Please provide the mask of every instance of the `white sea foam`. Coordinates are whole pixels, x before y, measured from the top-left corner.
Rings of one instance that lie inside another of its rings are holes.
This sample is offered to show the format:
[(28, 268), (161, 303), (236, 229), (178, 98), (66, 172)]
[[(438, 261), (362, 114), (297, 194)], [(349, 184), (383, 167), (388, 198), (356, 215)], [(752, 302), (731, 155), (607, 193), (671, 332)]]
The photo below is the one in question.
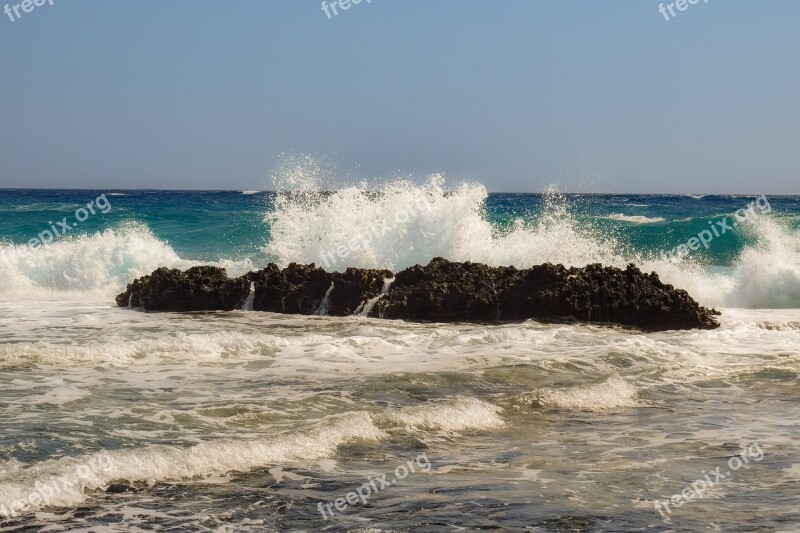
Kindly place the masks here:
[(61, 486), (47, 502), (50, 506), (63, 507), (75, 506), (85, 500), (87, 491), (104, 488), (116, 480), (153, 484), (166, 481), (220, 476), (236, 472), (245, 472), (260, 466), (314, 460), (332, 456), (340, 444), (356, 439), (374, 440), (383, 438), (384, 432), (377, 428), (367, 413), (351, 413), (330, 419), (310, 428), (266, 438), (209, 440), (188, 448), (172, 446), (157, 446), (101, 452), (95, 456), (59, 459), (35, 464), (25, 469), (17, 469), (0, 479), (0, 504), (27, 499), (38, 487), (49, 483), (52, 478), (79, 479), (75, 473), (81, 465), (92, 465), (87, 472), (83, 471), (78, 482), (66, 487)]
[(727, 304), (744, 303), (741, 307), (760, 308), (800, 308), (800, 235), (793, 233), (778, 220), (763, 216), (748, 219), (739, 227), (757, 241), (756, 245), (745, 249), (738, 259), (733, 288), (727, 297)]
[[(157, 239), (147, 227), (141, 224), (126, 224), (120, 227), (91, 235), (66, 237), (45, 247), (31, 248), (24, 245), (0, 244), (0, 297), (47, 295), (60, 292), (68, 292), (109, 297), (123, 289), (127, 283), (160, 267), (180, 268), (185, 269), (200, 263), (181, 259), (169, 245)], [(215, 265), (226, 267), (230, 275), (240, 275), (254, 268), (249, 260), (237, 261), (219, 260)]]
[[(162, 334), (155, 338), (120, 341), (111, 339), (104, 342), (92, 341), (73, 344), (66, 344), (43, 341), (0, 344), (0, 363), (12, 364), (25, 362), (50, 364), (103, 362), (107, 363), (132, 364), (140, 360), (145, 363), (161, 360), (184, 361), (209, 361), (235, 356), (240, 359), (254, 358), (264, 353), (292, 343), (292, 339), (283, 339), (278, 337), (248, 334), (237, 332), (218, 331), (209, 333), (178, 333)], [(315, 339), (313, 335), (302, 340), (306, 343), (313, 343)]]
[(153, 485), (159, 482), (215, 478), (270, 465), (281, 465), (319, 460), (335, 456), (338, 446), (354, 440), (376, 441), (384, 438), (387, 434), (375, 424), (400, 423), (410, 426), (453, 431), (495, 429), (504, 424), (497, 414), (499, 408), (473, 398), (465, 398), (422, 406), (391, 410), (372, 415), (365, 412), (353, 412), (331, 417), (312, 426), (262, 438), (209, 440), (190, 447), (168, 446), (152, 446), (100, 452), (92, 455), (51, 460), (26, 466), (16, 461), (0, 465), (0, 504), (9, 509), (12, 502), (29, 499), (42, 485), (52, 484), (52, 479), (65, 479), (71, 483), (58, 483), (55, 490), (45, 500), (38, 498), (38, 505), (28, 505), (27, 511), (35, 511), (45, 506), (60, 507), (73, 507), (86, 500), (88, 491), (102, 490), (115, 481)]
[(592, 411), (596, 410), (613, 409), (636, 406), (635, 396), (638, 390), (618, 376), (610, 378), (603, 383), (591, 385), (565, 388), (554, 388), (542, 389), (534, 393), (540, 403), (558, 408), (574, 410), (587, 410)]
[(626, 222), (636, 224), (650, 224), (664, 222), (666, 219), (659, 217), (654, 217), (650, 218), (645, 216), (637, 215), (613, 214), (605, 218), (612, 220)]
[(441, 429), (446, 431), (485, 430), (500, 428), (505, 424), (503, 420), (499, 415), (501, 408), (475, 398), (461, 398), (459, 399), (432, 403), (427, 405), (412, 407), (400, 410), (388, 410), (377, 418), (390, 423), (403, 425), (409, 428), (420, 427)]
[[(343, 270), (348, 267), (400, 269), (418, 264), (426, 264), (435, 256), (461, 261), (468, 260), (496, 265), (530, 266), (545, 262), (585, 265), (592, 262), (618, 262), (607, 243), (593, 237), (591, 227), (583, 231), (569, 215), (566, 204), (558, 195), (551, 196), (542, 217), (533, 225), (518, 219), (510, 231), (500, 234), (484, 217), (484, 204), (489, 192), (480, 184), (463, 184), (447, 192), (442, 175), (433, 175), (425, 184), (418, 186), (408, 181), (392, 182), (375, 191), (364, 185), (348, 187), (330, 194), (324, 194), (322, 185), (316, 182), (300, 183), (305, 189), (279, 193), (276, 210), (268, 215), (272, 238), (265, 251), (276, 257), (279, 264), (321, 262), (321, 253), (345, 244), (371, 225), (381, 226), (389, 229), (384, 235), (350, 253), (346, 259), (333, 265), (334, 270)], [(423, 199), (429, 207), (403, 223), (397, 222), (411, 205), (419, 205)]]
[[(304, 172), (302, 167), (294, 168), (286, 190), (277, 193), (275, 210), (266, 215), (272, 237), (264, 249), (282, 266), (292, 262), (322, 264), (322, 254), (348, 243), (369, 227), (383, 228), (378, 234), (329, 268), (341, 271), (348, 267), (387, 268), (395, 271), (416, 264), (427, 264), (433, 257), (523, 268), (547, 262), (581, 267), (595, 262), (622, 267), (633, 261), (645, 270), (658, 272), (662, 280), (686, 290), (703, 305), (745, 308), (800, 308), (800, 237), (788, 227), (789, 221), (754, 213), (738, 227), (756, 243), (746, 248), (730, 270), (713, 270), (684, 258), (663, 259), (651, 251), (631, 250), (616, 236), (579, 219), (571, 212), (568, 199), (553, 192), (546, 196), (543, 211), (533, 220), (517, 220), (503, 232), (486, 219), (484, 211), (488, 193), (481, 184), (462, 184), (447, 190), (443, 176), (433, 175), (421, 186), (402, 179), (377, 188), (359, 184), (328, 193), (317, 172)], [(200, 263), (183, 259), (168, 244), (155, 237), (145, 225), (129, 224), (100, 233), (62, 239), (45, 248), (32, 249), (21, 245), (0, 244), (0, 297), (33, 296), (69, 292), (110, 298), (132, 280), (159, 267), (186, 268)], [(257, 267), (250, 260), (232, 261), (220, 258), (210, 264), (226, 267), (230, 275), (240, 275)], [(408, 207), (423, 204), (429, 206), (408, 217)]]
[[(350, 267), (399, 269), (427, 262), (438, 255), (454, 261), (474, 261), (496, 266), (514, 265), (520, 269), (547, 262), (581, 267), (595, 262), (622, 267), (633, 261), (645, 270), (657, 272), (664, 281), (686, 290), (704, 305), (749, 308), (800, 308), (800, 237), (777, 219), (755, 213), (742, 225), (759, 244), (745, 249), (730, 271), (714, 271), (684, 258), (663, 259), (649, 251), (630, 250), (614, 235), (578, 221), (571, 211), (566, 198), (554, 193), (547, 195), (542, 215), (534, 222), (517, 220), (508, 231), (500, 233), (485, 217), (484, 204), (489, 192), (480, 184), (463, 184), (446, 191), (443, 176), (433, 175), (421, 186), (405, 181), (396, 181), (374, 189), (365, 185), (351, 186), (327, 195), (315, 175), (305, 178), (297, 168), (292, 177), (292, 192), (279, 193), (276, 210), (268, 215), (273, 239), (265, 248), (280, 264), (321, 262), (320, 254), (347, 243), (370, 225), (393, 226), (391, 231), (367, 244), (332, 266), (336, 271)], [(431, 208), (401, 224), (395, 223), (399, 211), (423, 197)], [(634, 223), (656, 223), (659, 219), (629, 218)]]

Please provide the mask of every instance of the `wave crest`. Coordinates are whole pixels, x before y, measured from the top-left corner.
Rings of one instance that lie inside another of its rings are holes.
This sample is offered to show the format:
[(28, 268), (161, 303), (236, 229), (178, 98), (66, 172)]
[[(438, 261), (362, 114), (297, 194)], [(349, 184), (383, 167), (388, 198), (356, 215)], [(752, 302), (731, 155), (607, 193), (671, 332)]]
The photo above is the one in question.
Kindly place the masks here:
[[(276, 193), (273, 207), (266, 215), (270, 235), (264, 251), (282, 267), (291, 262), (316, 263), (329, 270), (342, 271), (349, 267), (399, 269), (428, 262), (434, 257), (524, 268), (548, 262), (580, 267), (595, 263), (621, 267), (633, 261), (646, 271), (656, 271), (664, 282), (686, 290), (703, 305), (742, 308), (800, 308), (800, 237), (787, 219), (754, 212), (736, 229), (746, 234), (748, 243), (731, 267), (713, 268), (686, 257), (663, 258), (656, 250), (634, 250), (618, 234), (590, 218), (577, 218), (567, 197), (550, 190), (538, 212), (505, 219), (505, 226), (492, 219), (498, 213), (486, 213), (487, 190), (482, 184), (466, 183), (447, 189), (443, 175), (432, 175), (421, 185), (402, 179), (371, 188), (364, 183), (329, 191), (323, 186), (324, 172), (307, 161), (288, 169), (283, 188)], [(92, 235), (71, 236), (35, 250), (23, 245), (0, 244), (0, 297), (40, 297), (44, 295), (71, 293), (107, 298), (122, 290), (129, 282), (160, 267), (185, 269), (202, 263), (226, 268), (233, 277), (257, 268), (249, 259), (237, 261), (218, 258), (206, 263), (184, 259), (168, 244), (154, 236), (145, 224), (130, 223)]]
[[(320, 264), (328, 270), (344, 271), (347, 267), (400, 269), (428, 262), (437, 255), (453, 261), (473, 261), (495, 266), (513, 266), (524, 268), (547, 262), (579, 267), (594, 263), (623, 267), (632, 261), (644, 270), (657, 272), (662, 280), (687, 291), (703, 305), (745, 308), (798, 308), (800, 302), (800, 240), (790, 227), (770, 216), (754, 213), (741, 227), (757, 243), (744, 249), (733, 268), (713, 269), (685, 257), (664, 258), (652, 250), (632, 250), (614, 233), (577, 218), (571, 211), (568, 198), (551, 190), (546, 194), (542, 211), (535, 218), (515, 219), (508, 229), (502, 230), (488, 218), (484, 208), (489, 193), (481, 184), (462, 184), (448, 191), (441, 175), (432, 175), (422, 186), (403, 179), (373, 189), (364, 184), (348, 187), (332, 192), (325, 192), (315, 172), (304, 173), (299, 165), (291, 174), (291, 190), (278, 191), (275, 209), (265, 217), (271, 228), (271, 240), (264, 249), (283, 267), (291, 262)], [(398, 223), (400, 213), (423, 200), (429, 208)], [(659, 219), (639, 217), (623, 217), (627, 222), (656, 223)], [(366, 232), (374, 236), (368, 239), (358, 238)], [(345, 250), (346, 257), (335, 254), (337, 249)]]
[[(0, 244), (0, 295), (7, 297), (38, 297), (61, 293), (78, 293), (83, 296), (107, 297), (121, 290), (133, 279), (150, 273), (159, 267), (180, 268), (185, 269), (200, 263), (181, 259), (169, 245), (155, 237), (146, 225), (135, 223), (129, 223), (116, 228), (93, 234), (64, 238), (47, 246), (32, 248), (25, 245)], [(240, 275), (254, 268), (249, 260), (239, 262), (222, 261), (215, 264), (228, 268), (230, 274)]]
[[(342, 246), (347, 250), (347, 257), (338, 256), (328, 269), (342, 271), (348, 267), (400, 269), (419, 264), (426, 264), (434, 257), (440, 256), (451, 260), (480, 262), (495, 266), (512, 265), (522, 268), (548, 262), (582, 266), (594, 262), (617, 264), (625, 261), (613, 251), (618, 248), (610, 236), (598, 239), (595, 228), (582, 228), (571, 215), (563, 196), (553, 193), (548, 196), (545, 212), (534, 224), (518, 218), (506, 232), (499, 229), (485, 217), (486, 188), (479, 184), (462, 184), (449, 191), (445, 189), (443, 175), (435, 174), (421, 186), (405, 180), (392, 182), (373, 190), (363, 183), (327, 194), (313, 178), (306, 182), (293, 182), (297, 189), (278, 192), (275, 209), (265, 217), (271, 228), (271, 240), (263, 250), (277, 259), (278, 265), (285, 266), (292, 262), (325, 264), (325, 259)], [(411, 206), (427, 205), (409, 217)], [(372, 239), (358, 239), (363, 234), (373, 235)], [(349, 244), (357, 242), (356, 249)]]
[(665, 219), (661, 217), (649, 217), (638, 215), (612, 214), (605, 218), (611, 220), (625, 222), (636, 224), (647, 224), (660, 223), (665, 221)]

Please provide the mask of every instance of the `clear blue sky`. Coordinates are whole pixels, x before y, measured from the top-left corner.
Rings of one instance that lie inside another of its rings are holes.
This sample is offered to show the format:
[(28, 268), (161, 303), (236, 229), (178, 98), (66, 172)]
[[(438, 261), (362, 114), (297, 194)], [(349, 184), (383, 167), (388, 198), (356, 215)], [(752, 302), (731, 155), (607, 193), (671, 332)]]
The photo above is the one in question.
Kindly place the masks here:
[(282, 154), (309, 154), (351, 179), (444, 172), (451, 180), (481, 181), (492, 191), (540, 191), (550, 183), (571, 191), (800, 194), (800, 2), (793, 0), (703, 0), (666, 22), (655, 0), (371, 0), (328, 20), (318, 0), (54, 0), (13, 21), (0, 12), (0, 187), (239, 189), (263, 187)]

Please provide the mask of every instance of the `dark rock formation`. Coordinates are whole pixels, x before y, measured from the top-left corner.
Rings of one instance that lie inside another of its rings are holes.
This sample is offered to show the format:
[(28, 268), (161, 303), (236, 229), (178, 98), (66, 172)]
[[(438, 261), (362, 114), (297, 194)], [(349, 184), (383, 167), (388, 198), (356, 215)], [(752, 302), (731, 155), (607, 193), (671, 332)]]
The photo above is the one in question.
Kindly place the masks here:
[(627, 325), (649, 330), (715, 328), (719, 326), (711, 311), (701, 307), (684, 291), (662, 283), (656, 274), (645, 274), (632, 264), (626, 270), (594, 264), (583, 268), (566, 268), (561, 265), (544, 264), (521, 270), (511, 267), (492, 268), (482, 264), (450, 262), (437, 257), (427, 267), (415, 266), (398, 273), (389, 293), (375, 304), (373, 314), (380, 317), (443, 322), (461, 321), (466, 322), (518, 321), (532, 318), (548, 320), (574, 320), (590, 323), (609, 323)]
[(244, 278), (230, 279), (223, 268), (202, 266), (191, 268), (184, 272), (174, 269), (161, 268), (129, 284), (126, 291), (115, 298), (119, 306), (143, 307), (148, 310), (163, 311), (193, 311), (232, 310), (241, 308), (250, 292), (250, 282)]
[[(248, 274), (247, 278), (255, 284), (254, 310), (293, 314), (313, 314), (317, 312), (332, 316), (351, 316), (366, 300), (379, 295), (384, 283), (384, 279), (392, 276), (392, 271), (348, 268), (344, 273), (329, 273), (313, 265), (300, 265), (292, 263), (285, 269), (280, 269), (274, 263), (260, 271)], [(323, 302), (330, 289), (329, 297), (323, 308)]]
[(389, 293), (376, 303), (371, 315), (392, 319), (427, 320), (437, 322), (490, 322), (503, 320), (500, 307), (501, 287), (497, 285), (498, 275), (503, 270), (476, 263), (453, 263), (437, 257), (426, 266), (417, 265), (399, 272), (396, 276)]
[(384, 318), (442, 322), (494, 322), (532, 319), (626, 325), (648, 330), (689, 329), (694, 328), (711, 329), (720, 326), (713, 315), (718, 313), (700, 306), (684, 291), (662, 283), (656, 273), (646, 274), (631, 264), (625, 270), (596, 264), (581, 268), (566, 268), (561, 265), (544, 264), (528, 269), (509, 267), (494, 268), (475, 263), (457, 263), (437, 258), (426, 266), (414, 266), (398, 273), (388, 293), (380, 296), (386, 279), (392, 276), (391, 271), (350, 268), (343, 273), (329, 273), (313, 265), (291, 264), (283, 270), (272, 263), (266, 268), (237, 279), (229, 279), (222, 268), (197, 267), (184, 272), (161, 269), (132, 283), (116, 300), (119, 306), (134, 305), (153, 310), (187, 311), (239, 309), (247, 298), (251, 282), (255, 285), (254, 310), (290, 314), (344, 316), (352, 315), (369, 301), (374, 303), (369, 316)]

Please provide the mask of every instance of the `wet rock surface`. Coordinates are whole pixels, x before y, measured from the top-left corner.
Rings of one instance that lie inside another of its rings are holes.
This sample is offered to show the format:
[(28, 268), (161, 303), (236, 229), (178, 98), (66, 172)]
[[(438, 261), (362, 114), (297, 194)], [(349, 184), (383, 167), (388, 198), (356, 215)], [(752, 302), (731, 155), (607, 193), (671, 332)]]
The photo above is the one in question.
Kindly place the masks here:
[(392, 272), (387, 270), (360, 269), (350, 268), (343, 273), (329, 273), (313, 265), (301, 265), (293, 263), (283, 270), (273, 264), (262, 270), (248, 274), (246, 278), (255, 283), (255, 296), (253, 310), (290, 314), (321, 314), (333, 316), (350, 316), (366, 301), (380, 294), (385, 279), (392, 277)]
[(543, 264), (527, 269), (508, 267), (493, 268), (474, 263), (455, 263), (436, 258), (426, 267), (416, 266), (398, 273), (390, 292), (376, 304), (373, 313), (378, 317), (445, 322), (475, 322), (518, 321), (528, 319), (560, 320), (627, 325), (650, 330), (714, 328), (720, 326), (713, 315), (717, 312), (701, 307), (684, 291), (662, 283), (656, 273), (646, 274), (631, 264), (625, 270), (596, 264), (581, 268), (566, 268), (561, 265)]
[(595, 264), (580, 268), (567, 268), (561, 265), (544, 264), (525, 269), (510, 267), (492, 267), (477, 263), (459, 263), (437, 258), (425, 266), (417, 265), (394, 274), (387, 270), (351, 268), (342, 273), (325, 271), (313, 265), (291, 264), (283, 270), (273, 263), (264, 269), (231, 280), (222, 268), (196, 267), (184, 272), (162, 268), (133, 282), (117, 299), (117, 305), (139, 307), (156, 311), (211, 311), (240, 309), (254, 285), (253, 310), (288, 314), (350, 316), (366, 307), (369, 317), (439, 322), (484, 322), (519, 321), (530, 319), (625, 325), (647, 330), (708, 329), (719, 327), (716, 311), (703, 308), (684, 291), (662, 283), (656, 273), (646, 274), (633, 265), (623, 269)]
[(218, 310), (227, 311), (241, 308), (250, 292), (250, 282), (243, 278), (230, 279), (223, 268), (200, 266), (183, 271), (175, 269), (160, 268), (148, 276), (140, 278), (129, 284), (126, 291), (116, 297), (117, 305), (125, 307), (142, 307), (148, 310), (159, 311), (207, 311)]

